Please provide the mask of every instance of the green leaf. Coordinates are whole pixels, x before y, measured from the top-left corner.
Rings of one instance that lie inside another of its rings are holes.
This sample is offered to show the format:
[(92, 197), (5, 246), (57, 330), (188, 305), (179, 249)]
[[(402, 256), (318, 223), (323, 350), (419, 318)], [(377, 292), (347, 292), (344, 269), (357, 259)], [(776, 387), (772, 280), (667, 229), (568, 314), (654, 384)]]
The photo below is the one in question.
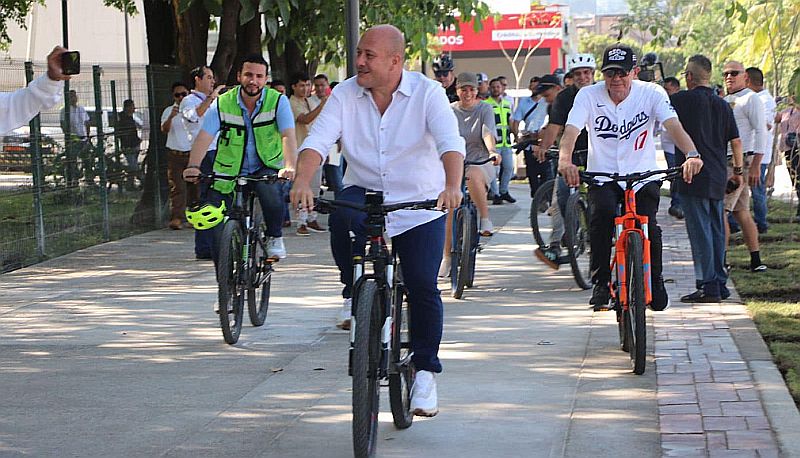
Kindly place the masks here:
[(257, 12), (256, 6), (254, 2), (250, 0), (240, 0), (241, 9), (239, 15), (239, 24), (243, 25), (249, 22), (256, 16)]
[(178, 5), (178, 13), (181, 14), (185, 13), (191, 6), (193, 4), (194, 0), (179, 0)]
[(265, 23), (269, 34), (273, 39), (276, 37), (278, 29), (277, 19), (272, 16), (265, 16)]
[(291, 16), (290, 12), (291, 10), (291, 6), (287, 0), (277, 0), (277, 2), (280, 12), (281, 17), (285, 25), (289, 25)]
[(203, 0), (203, 4), (206, 10), (212, 15), (218, 17), (222, 16), (222, 4), (221, 0)]

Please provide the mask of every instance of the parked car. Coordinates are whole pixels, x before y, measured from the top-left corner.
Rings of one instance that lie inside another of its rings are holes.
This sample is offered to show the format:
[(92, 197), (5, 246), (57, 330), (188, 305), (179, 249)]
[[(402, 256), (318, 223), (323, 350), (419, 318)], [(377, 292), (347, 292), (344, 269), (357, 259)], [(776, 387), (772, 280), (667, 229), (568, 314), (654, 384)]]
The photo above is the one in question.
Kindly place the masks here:
[[(31, 173), (33, 152), (29, 126), (24, 126), (13, 130), (2, 137), (0, 144), (0, 171), (10, 171)], [(50, 127), (41, 127), (41, 135), (40, 150), (45, 166), (52, 163), (61, 150), (64, 136), (60, 128)]]

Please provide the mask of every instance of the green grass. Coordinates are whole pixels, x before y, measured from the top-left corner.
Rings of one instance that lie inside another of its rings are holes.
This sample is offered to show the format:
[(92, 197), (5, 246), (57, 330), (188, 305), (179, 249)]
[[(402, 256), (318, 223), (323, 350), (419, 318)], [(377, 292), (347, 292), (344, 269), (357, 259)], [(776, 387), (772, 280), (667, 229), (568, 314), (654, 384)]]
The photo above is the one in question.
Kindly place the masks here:
[(770, 204), (769, 215), (770, 227), (768, 233), (759, 236), (762, 261), (770, 268), (765, 272), (756, 274), (749, 272), (749, 253), (745, 246), (740, 234), (734, 235), (728, 254), (728, 260), (734, 267), (731, 272), (731, 276), (740, 295), (744, 301), (759, 331), (767, 342), (775, 362), (785, 379), (788, 387), (796, 403), (800, 405), (800, 225), (791, 222), (795, 209), (789, 204), (772, 200)]
[[(42, 197), (43, 216), (45, 231), (45, 254), (43, 258), (38, 256), (35, 229), (35, 215), (31, 191), (15, 192), (0, 194), (0, 221), (3, 225), (3, 231), (0, 231), (0, 272), (12, 270), (104, 242), (103, 231), (103, 211), (98, 190), (81, 189), (59, 189), (46, 191)], [(132, 224), (129, 220), (139, 198), (139, 192), (112, 192), (108, 194), (109, 211), (110, 241), (149, 230), (153, 228)]]

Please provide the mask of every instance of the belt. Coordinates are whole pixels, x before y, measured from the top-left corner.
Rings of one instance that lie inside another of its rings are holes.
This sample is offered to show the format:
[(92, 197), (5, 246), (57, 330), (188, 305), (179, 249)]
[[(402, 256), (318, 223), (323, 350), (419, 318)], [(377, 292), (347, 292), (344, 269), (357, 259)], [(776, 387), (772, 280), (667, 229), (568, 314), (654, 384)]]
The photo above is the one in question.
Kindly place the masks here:
[(174, 150), (170, 149), (170, 152), (175, 154), (182, 155), (189, 155), (190, 153), (190, 151), (182, 151)]

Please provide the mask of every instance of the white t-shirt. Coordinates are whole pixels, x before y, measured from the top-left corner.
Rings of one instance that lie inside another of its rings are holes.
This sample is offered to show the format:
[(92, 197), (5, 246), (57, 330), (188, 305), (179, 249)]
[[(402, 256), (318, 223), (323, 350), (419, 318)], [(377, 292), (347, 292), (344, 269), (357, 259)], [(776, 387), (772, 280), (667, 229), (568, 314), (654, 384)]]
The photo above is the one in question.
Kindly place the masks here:
[[(747, 87), (737, 92), (727, 95), (724, 99), (731, 106), (738, 129), (744, 152), (764, 153), (763, 147), (767, 133), (764, 107), (763, 103), (756, 93)], [(764, 163), (763, 157), (761, 162)]]
[[(627, 174), (658, 169), (655, 144), (653, 136), (655, 122), (661, 123), (677, 116), (664, 89), (657, 84), (633, 80), (630, 93), (618, 106), (610, 98), (604, 82), (582, 88), (576, 96), (573, 107), (568, 115), (567, 124), (579, 129), (587, 128), (589, 136), (589, 146), (587, 171)], [(637, 190), (646, 183), (642, 182), (635, 187)], [(601, 178), (597, 181), (608, 181)], [(660, 178), (652, 177), (653, 181)], [(622, 188), (625, 183), (619, 183)]]
[(772, 157), (772, 144), (774, 136), (775, 127), (774, 118), (775, 120), (777, 106), (774, 97), (769, 93), (768, 89), (764, 89), (757, 93), (763, 104), (765, 109), (765, 120), (768, 127), (763, 148), (764, 155), (761, 164), (770, 164)]
[[(86, 128), (86, 124), (90, 119), (88, 114), (83, 106), (74, 106), (70, 108), (70, 133), (83, 139), (88, 137), (88, 133)], [(63, 107), (60, 111), (60, 117), (62, 125), (63, 125), (65, 118), (65, 110)]]
[[(180, 149), (183, 145), (179, 142), (178, 138), (186, 138), (186, 134), (183, 123), (181, 120), (180, 113), (173, 118), (170, 127), (170, 129), (167, 135), (166, 147), (172, 150), (179, 151), (188, 151), (186, 150)], [(173, 109), (173, 105), (166, 107), (162, 113), (161, 120), (161, 124), (167, 121)]]

